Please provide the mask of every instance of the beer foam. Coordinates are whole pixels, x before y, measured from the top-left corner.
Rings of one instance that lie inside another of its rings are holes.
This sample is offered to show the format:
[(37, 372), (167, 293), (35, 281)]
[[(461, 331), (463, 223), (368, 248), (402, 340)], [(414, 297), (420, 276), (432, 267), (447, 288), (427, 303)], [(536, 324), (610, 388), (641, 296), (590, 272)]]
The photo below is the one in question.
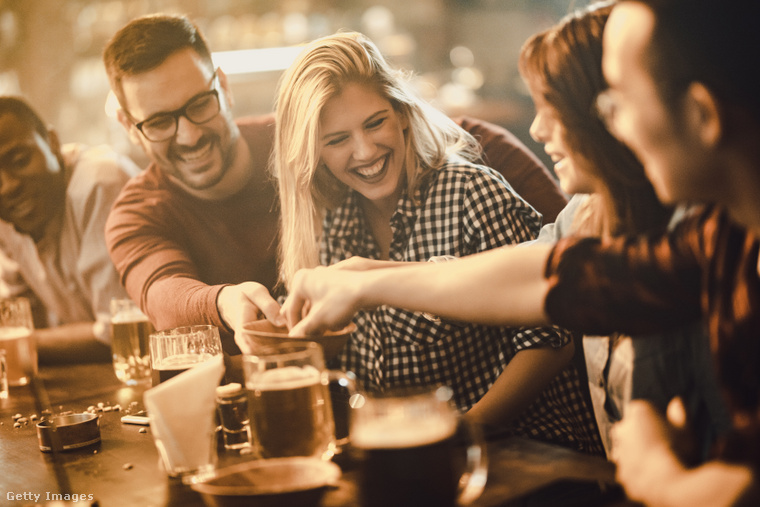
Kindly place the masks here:
[(251, 378), (247, 388), (265, 391), (293, 389), (310, 386), (320, 382), (320, 373), (318, 369), (310, 365), (306, 365), (302, 367), (294, 366), (288, 366), (265, 371)]
[(200, 354), (179, 354), (170, 356), (158, 361), (157, 368), (161, 370), (172, 370), (187, 369), (196, 365), (196, 364), (204, 362), (214, 356), (207, 353)]
[(450, 437), (455, 433), (457, 422), (455, 416), (432, 416), (423, 419), (417, 418), (395, 418), (391, 417), (368, 420), (364, 420), (352, 427), (350, 436), (352, 445), (367, 449), (397, 449), (421, 446), (435, 443)]
[(7, 327), (0, 327), (0, 340), (13, 340), (27, 337), (31, 335), (31, 331), (29, 328), (22, 326), (9, 326)]

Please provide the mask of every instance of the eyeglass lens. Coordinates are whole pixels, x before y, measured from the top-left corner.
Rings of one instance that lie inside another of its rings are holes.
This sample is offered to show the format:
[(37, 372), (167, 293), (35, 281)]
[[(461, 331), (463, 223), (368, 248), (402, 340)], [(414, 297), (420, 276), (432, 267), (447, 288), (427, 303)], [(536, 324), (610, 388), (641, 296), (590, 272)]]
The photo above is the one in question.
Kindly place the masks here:
[(201, 124), (209, 121), (217, 115), (220, 111), (220, 105), (217, 90), (212, 90), (195, 98), (178, 111), (158, 115), (138, 125), (143, 134), (151, 141), (161, 141), (173, 137), (176, 133), (180, 116), (184, 116), (190, 121), (195, 124)]

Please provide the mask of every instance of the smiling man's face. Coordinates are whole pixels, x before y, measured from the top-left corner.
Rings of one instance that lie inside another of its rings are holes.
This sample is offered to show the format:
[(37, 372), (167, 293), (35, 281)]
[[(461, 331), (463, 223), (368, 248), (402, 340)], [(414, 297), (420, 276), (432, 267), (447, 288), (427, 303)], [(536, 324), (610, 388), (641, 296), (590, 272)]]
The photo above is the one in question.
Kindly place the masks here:
[[(202, 196), (206, 193), (213, 193), (218, 185), (223, 185), (236, 154), (235, 145), (239, 138), (239, 132), (231, 115), (228, 98), (228, 90), (214, 78), (213, 69), (208, 68), (193, 49), (183, 49), (171, 55), (159, 66), (147, 72), (124, 77), (122, 81), (125, 108), (131, 118), (122, 117), (122, 122), (128, 130), (133, 141), (140, 144), (151, 160), (155, 163), (180, 186), (191, 193)], [(168, 139), (156, 142), (147, 140), (133, 124), (163, 113), (180, 109), (195, 98), (215, 87), (219, 91), (220, 113), (202, 124), (195, 124), (183, 116), (179, 116), (176, 134)]]
[(607, 122), (613, 134), (632, 149), (642, 163), (660, 199), (667, 203), (690, 201), (710, 201), (721, 186), (710, 163), (711, 158), (689, 125), (685, 107), (685, 95), (665, 103), (651, 74), (649, 56), (651, 39), (655, 23), (654, 15), (648, 7), (636, 1), (624, 1), (614, 8), (604, 29), (602, 67), (609, 89), (605, 94), (610, 104)]
[(20, 120), (12, 113), (0, 115), (0, 218), (12, 224), (20, 232), (30, 235), (36, 241), (42, 238), (47, 224), (59, 211), (63, 205), (66, 184), (57, 140), (54, 136), (48, 141), (38, 132)]

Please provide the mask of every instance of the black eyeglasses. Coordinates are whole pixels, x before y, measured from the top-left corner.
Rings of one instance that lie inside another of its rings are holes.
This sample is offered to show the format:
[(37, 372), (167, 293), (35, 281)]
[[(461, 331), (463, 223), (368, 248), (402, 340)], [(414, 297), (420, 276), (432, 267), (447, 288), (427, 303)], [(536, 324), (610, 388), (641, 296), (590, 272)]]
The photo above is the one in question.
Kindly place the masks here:
[[(196, 125), (206, 123), (218, 115), (220, 111), (220, 104), (218, 90), (214, 89), (198, 94), (180, 108), (173, 111), (158, 113), (134, 125), (148, 141), (159, 142), (167, 140), (175, 136), (177, 131), (179, 118), (183, 116)], [(212, 86), (216, 77), (216, 72), (211, 80)]]

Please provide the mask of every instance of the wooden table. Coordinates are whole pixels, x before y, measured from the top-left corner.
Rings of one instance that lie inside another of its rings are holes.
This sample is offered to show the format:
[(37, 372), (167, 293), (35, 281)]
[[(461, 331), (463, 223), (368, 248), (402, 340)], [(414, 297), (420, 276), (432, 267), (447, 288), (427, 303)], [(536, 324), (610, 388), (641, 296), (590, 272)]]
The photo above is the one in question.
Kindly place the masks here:
[[(100, 413), (101, 442), (89, 447), (53, 455), (39, 451), (35, 425), (30, 419), (33, 414), (40, 415), (31, 387), (11, 387), (9, 399), (0, 401), (0, 505), (23, 506), (54, 500), (56, 494), (78, 495), (80, 502), (72, 505), (89, 505), (81, 500), (92, 498), (101, 507), (136, 505), (148, 507), (187, 506), (204, 506), (201, 498), (188, 487), (168, 478), (161, 469), (157, 452), (149, 429), (141, 431), (142, 426), (122, 424), (120, 418), (128, 412), (141, 409), (144, 387), (125, 387), (116, 379), (110, 364), (83, 364), (40, 367), (40, 379), (54, 413), (69, 411), (81, 412), (100, 404), (106, 409)], [(484, 492), (474, 505), (478, 507), (515, 506), (624, 505), (624, 501), (614, 483), (614, 467), (605, 460), (580, 454), (560, 447), (518, 438), (508, 438), (488, 442), (489, 476)], [(324, 496), (323, 507), (342, 507), (356, 505), (356, 470), (347, 466), (338, 485)], [(14, 428), (14, 417), (17, 413), (28, 419), (29, 423)]]

